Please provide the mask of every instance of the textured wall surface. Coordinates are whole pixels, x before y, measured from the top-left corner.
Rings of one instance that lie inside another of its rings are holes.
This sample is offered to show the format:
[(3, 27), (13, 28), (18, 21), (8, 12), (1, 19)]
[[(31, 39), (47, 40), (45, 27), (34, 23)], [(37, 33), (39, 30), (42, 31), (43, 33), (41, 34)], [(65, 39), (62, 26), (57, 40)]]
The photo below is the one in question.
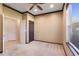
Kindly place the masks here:
[(35, 40), (40, 40), (45, 41), (58, 43), (62, 43), (62, 12), (56, 12), (58, 13), (53, 13), (44, 15), (36, 16), (35, 19), (35, 32), (34, 30), (35, 34)]

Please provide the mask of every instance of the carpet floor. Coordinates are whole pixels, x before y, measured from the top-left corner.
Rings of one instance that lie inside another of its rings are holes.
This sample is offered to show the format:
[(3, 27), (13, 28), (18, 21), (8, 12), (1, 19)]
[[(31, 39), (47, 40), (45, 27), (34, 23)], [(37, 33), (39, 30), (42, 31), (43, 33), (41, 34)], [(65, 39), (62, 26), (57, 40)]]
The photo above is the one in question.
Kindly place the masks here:
[(27, 44), (16, 44), (18, 43), (11, 44), (13, 43), (6, 44), (8, 43), (4, 44), (4, 53), (1, 55), (6, 56), (65, 56), (65, 51), (64, 53), (63, 45), (54, 44), (42, 42), (36, 41), (32, 41), (31, 43)]

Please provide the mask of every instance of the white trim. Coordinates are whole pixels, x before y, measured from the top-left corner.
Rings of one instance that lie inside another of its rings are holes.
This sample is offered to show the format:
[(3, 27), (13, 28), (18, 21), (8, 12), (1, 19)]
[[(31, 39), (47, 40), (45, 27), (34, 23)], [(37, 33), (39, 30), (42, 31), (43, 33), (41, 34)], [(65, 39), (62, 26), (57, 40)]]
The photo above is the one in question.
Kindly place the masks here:
[(66, 17), (67, 15), (66, 20), (66, 42), (69, 42), (71, 37), (71, 35), (72, 33), (68, 31), (71, 30), (70, 28), (69, 30), (69, 25), (71, 28), (71, 23), (73, 22), (70, 21), (70, 17), (71, 17), (69, 13), (71, 13), (71, 11), (72, 5), (70, 3), (69, 6), (67, 10), (66, 11)]
[(75, 48), (71, 48), (73, 47), (69, 44), (69, 47), (72, 51), (75, 56), (78, 56), (77, 52), (73, 49)]
[(29, 22), (27, 18), (27, 44), (29, 41)]
[(71, 44), (73, 48), (74, 46), (74, 48), (79, 54), (79, 50), (73, 43), (69, 42), (70, 46)]
[(4, 48), (5, 50), (4, 44), (5, 40), (4, 42), (4, 13), (3, 16), (3, 55), (4, 53)]

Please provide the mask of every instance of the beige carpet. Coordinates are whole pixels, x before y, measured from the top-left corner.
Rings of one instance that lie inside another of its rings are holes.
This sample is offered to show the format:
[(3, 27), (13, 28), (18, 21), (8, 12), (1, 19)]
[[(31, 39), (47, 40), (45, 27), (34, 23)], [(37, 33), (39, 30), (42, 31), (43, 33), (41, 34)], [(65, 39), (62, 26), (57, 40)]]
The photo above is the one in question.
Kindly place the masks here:
[(4, 54), (2, 55), (11, 56), (65, 56), (64, 49), (63, 51), (63, 46), (61, 45), (55, 44), (47, 43), (36, 41), (32, 41), (31, 43), (27, 44), (16, 44), (18, 43), (10, 44), (12, 43), (8, 44), (4, 44), (4, 48), (5, 46), (4, 50)]

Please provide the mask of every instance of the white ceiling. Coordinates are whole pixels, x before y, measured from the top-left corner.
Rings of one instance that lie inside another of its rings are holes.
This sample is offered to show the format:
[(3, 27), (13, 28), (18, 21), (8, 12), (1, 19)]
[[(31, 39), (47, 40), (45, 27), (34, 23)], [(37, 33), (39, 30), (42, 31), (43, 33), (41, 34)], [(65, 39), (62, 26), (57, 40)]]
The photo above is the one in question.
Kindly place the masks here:
[[(21, 12), (26, 12), (27, 11), (35, 15), (46, 13), (52, 12), (60, 10), (62, 10), (63, 4), (63, 3), (50, 3), (40, 4), (40, 5), (43, 9), (44, 10), (40, 10), (36, 7), (35, 7), (31, 10), (29, 10), (32, 5), (33, 4), (23, 3), (5, 3), (5, 5), (6, 5), (17, 10)], [(50, 8), (50, 5), (53, 4), (55, 6), (52, 8)], [(38, 11), (36, 12), (33, 10), (38, 9)]]

